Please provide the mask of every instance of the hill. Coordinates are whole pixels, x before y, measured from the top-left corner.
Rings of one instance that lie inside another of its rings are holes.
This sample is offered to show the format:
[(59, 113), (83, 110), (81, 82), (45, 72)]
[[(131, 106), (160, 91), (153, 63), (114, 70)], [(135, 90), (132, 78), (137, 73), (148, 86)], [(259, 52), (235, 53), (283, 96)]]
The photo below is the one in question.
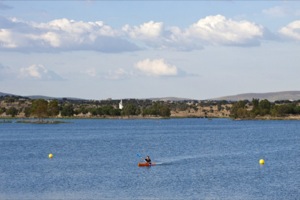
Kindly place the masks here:
[(247, 93), (234, 95), (230, 96), (226, 96), (212, 99), (213, 100), (223, 100), (232, 101), (247, 100), (251, 101), (253, 98), (263, 100), (261, 99), (266, 99), (272, 102), (279, 100), (300, 100), (300, 91), (284, 91), (282, 92), (278, 92), (260, 93)]
[(0, 92), (0, 97), (3, 96), (16, 96), (16, 95), (5, 93)]
[(31, 99), (40, 99), (51, 100), (56, 99), (60, 100), (66, 98), (66, 99), (75, 100), (82, 100), (84, 99), (69, 97), (53, 97), (38, 95), (24, 96), (12, 94), (0, 92), (0, 97), (5, 96), (23, 97), (25, 97)]
[(174, 102), (179, 101), (191, 101), (195, 99), (184, 98), (172, 97), (162, 97), (160, 98), (149, 98), (149, 100), (156, 101), (176, 101)]

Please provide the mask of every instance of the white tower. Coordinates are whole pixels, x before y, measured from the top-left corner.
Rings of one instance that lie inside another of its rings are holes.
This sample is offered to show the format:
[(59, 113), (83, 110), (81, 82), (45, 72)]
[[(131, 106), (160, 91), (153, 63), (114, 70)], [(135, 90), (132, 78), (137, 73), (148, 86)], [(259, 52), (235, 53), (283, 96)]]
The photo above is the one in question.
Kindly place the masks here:
[(119, 109), (123, 110), (121, 109), (123, 109), (122, 99), (119, 104)]

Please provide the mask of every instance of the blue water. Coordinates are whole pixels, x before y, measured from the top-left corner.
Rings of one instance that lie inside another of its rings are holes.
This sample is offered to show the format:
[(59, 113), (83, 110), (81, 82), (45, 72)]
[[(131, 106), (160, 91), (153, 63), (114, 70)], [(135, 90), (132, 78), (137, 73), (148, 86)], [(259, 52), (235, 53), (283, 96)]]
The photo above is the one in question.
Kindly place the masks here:
[[(286, 199), (300, 199), (300, 121), (234, 121), (227, 119), (170, 119), (168, 120), (70, 120), (63, 124), (49, 125), (6, 123), (0, 124), (0, 199), (174, 199)], [(137, 163), (141, 160), (139, 154), (144, 156), (149, 155), (157, 165), (152, 167), (138, 167)], [(259, 158), (265, 160), (265, 166), (259, 166)], [(49, 152), (54, 155), (53, 159), (48, 158)]]

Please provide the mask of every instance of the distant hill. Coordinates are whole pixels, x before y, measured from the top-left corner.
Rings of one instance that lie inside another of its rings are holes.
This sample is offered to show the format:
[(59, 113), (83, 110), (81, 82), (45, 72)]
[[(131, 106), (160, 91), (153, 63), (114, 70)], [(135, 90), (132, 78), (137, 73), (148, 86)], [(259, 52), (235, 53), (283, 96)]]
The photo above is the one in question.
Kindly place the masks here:
[(190, 101), (194, 99), (185, 98), (171, 97), (163, 97), (159, 98), (147, 98), (153, 101)]
[(263, 100), (261, 99), (266, 99), (272, 102), (279, 100), (300, 100), (300, 91), (285, 91), (281, 92), (277, 92), (261, 93), (247, 93), (229, 96), (219, 97), (220, 98), (215, 98), (212, 100), (222, 100), (233, 101), (246, 100), (250, 100), (250, 102), (253, 98)]
[(3, 96), (17, 96), (15, 97), (19, 96), (28, 98), (33, 99), (43, 99), (48, 100), (59, 99), (57, 100), (65, 98), (67, 99), (76, 100), (82, 100), (84, 99), (69, 97), (61, 97), (55, 98), (57, 97), (51, 97), (39, 95), (25, 96), (18, 95), (6, 93), (0, 92), (0, 97)]
[(0, 97), (3, 96), (8, 96), (6, 95), (11, 96), (16, 96), (16, 95), (5, 93), (0, 92)]

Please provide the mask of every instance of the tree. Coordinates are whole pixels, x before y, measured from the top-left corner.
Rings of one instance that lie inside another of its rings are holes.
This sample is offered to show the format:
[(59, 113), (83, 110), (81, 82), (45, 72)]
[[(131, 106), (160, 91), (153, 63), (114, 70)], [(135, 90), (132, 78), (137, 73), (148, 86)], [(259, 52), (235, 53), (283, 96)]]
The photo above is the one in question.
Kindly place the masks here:
[(18, 113), (18, 110), (14, 107), (10, 107), (10, 108), (6, 110), (6, 115), (11, 115), (11, 117), (15, 117)]
[(171, 111), (168, 105), (158, 102), (153, 103), (151, 106), (146, 107), (148, 108), (143, 109), (142, 115), (144, 116), (146, 115), (159, 116), (166, 117), (170, 117), (171, 113)]
[(121, 110), (119, 109), (112, 109), (110, 112), (111, 115), (114, 116), (120, 116), (121, 114)]
[(139, 111), (139, 110), (137, 106), (131, 103), (127, 103), (124, 107), (122, 111), (122, 114), (125, 115), (129, 116), (130, 115), (135, 115), (140, 112)]
[(25, 107), (24, 109), (25, 117), (30, 117), (31, 113), (31, 108), (29, 107)]
[(170, 117), (171, 113), (170, 108), (166, 105), (161, 105), (160, 108), (160, 116), (165, 117)]
[(237, 102), (233, 104), (233, 105), (230, 112), (231, 113), (230, 116), (234, 118), (244, 118), (248, 117), (248, 112), (246, 108), (246, 101), (243, 101), (241, 100)]
[(72, 104), (64, 104), (62, 108), (61, 115), (64, 116), (69, 116), (70, 117), (74, 115), (74, 109)]
[(32, 102), (31, 109), (31, 115), (35, 116), (39, 118), (43, 118), (48, 117), (48, 102), (46, 100), (42, 99), (37, 99)]
[(262, 116), (269, 114), (270, 114), (271, 103), (266, 99), (263, 99), (265, 100), (261, 100), (259, 103), (259, 104), (260, 113), (258, 113)]
[(252, 103), (253, 107), (251, 112), (252, 112), (254, 116), (257, 116), (260, 112), (259, 103), (259, 99), (252, 99)]
[(294, 109), (294, 113), (296, 114), (300, 114), (300, 106), (295, 106)]
[(0, 107), (0, 115), (6, 112), (6, 108), (4, 107)]
[(48, 108), (48, 112), (49, 116), (52, 116), (53, 117), (58, 115), (59, 113), (59, 109), (58, 102), (57, 100), (53, 100), (49, 102)]

